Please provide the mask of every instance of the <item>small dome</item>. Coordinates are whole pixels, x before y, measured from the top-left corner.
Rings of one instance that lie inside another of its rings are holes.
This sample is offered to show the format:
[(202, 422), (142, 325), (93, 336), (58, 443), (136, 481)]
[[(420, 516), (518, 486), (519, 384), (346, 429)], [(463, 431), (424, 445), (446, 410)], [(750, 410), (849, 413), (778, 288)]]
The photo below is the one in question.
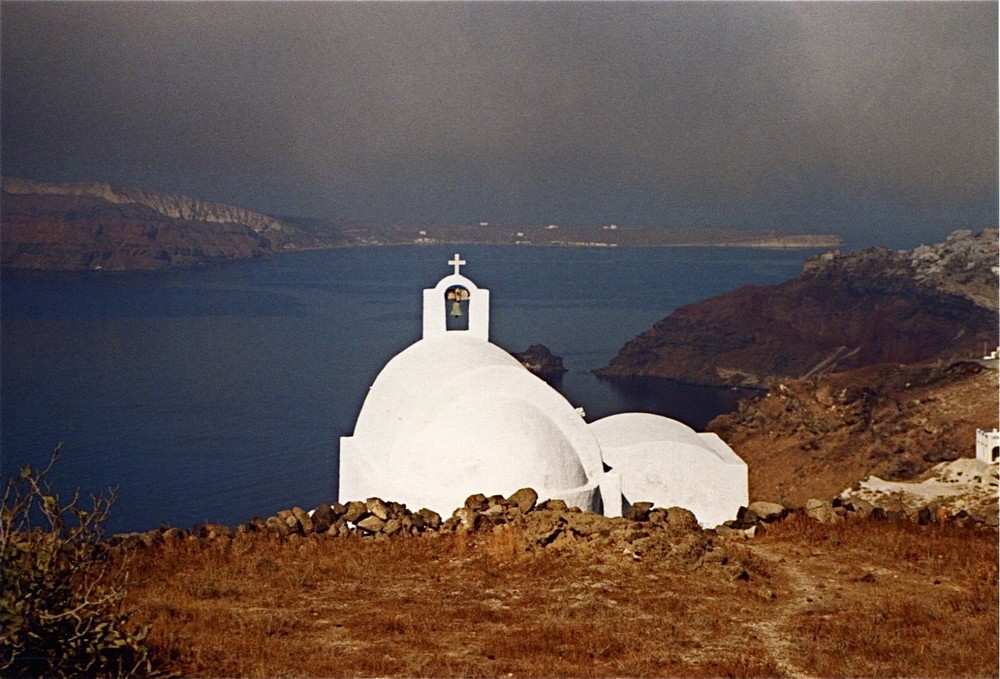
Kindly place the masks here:
[(646, 413), (622, 413), (609, 416), (593, 422), (590, 426), (603, 446), (624, 447), (652, 442), (669, 442), (706, 448), (704, 439), (695, 431), (683, 423), (663, 416)]

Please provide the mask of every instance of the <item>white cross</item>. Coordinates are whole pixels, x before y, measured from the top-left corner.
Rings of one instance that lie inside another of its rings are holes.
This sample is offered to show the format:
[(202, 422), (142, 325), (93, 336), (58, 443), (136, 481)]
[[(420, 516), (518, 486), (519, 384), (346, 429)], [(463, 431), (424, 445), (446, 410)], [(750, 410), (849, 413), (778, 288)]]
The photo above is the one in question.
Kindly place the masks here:
[(460, 272), (460, 266), (465, 265), (467, 262), (464, 260), (460, 259), (460, 255), (455, 252), (454, 259), (449, 261), (448, 264), (454, 266), (454, 274), (459, 276)]

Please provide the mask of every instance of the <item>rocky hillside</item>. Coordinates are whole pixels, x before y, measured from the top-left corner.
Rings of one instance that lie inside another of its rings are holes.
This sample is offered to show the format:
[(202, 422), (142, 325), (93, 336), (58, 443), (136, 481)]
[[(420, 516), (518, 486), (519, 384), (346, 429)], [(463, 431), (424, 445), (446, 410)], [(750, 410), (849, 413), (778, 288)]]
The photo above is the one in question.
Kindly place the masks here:
[(199, 264), (216, 260), (255, 257), (282, 251), (338, 245), (336, 232), (330, 227), (325, 234), (290, 220), (280, 219), (235, 206), (206, 202), (185, 196), (97, 183), (52, 184), (5, 177), (2, 183), (0, 263), (5, 267), (59, 270), (96, 269), (152, 269)]
[(995, 361), (913, 365), (880, 365), (777, 384), (766, 396), (742, 401), (737, 412), (716, 417), (707, 427), (725, 439), (749, 466), (750, 498), (800, 505), (810, 498), (830, 498), (864, 478), (873, 475), (889, 481), (914, 480), (938, 463), (975, 456), (975, 430), (997, 428), (999, 405)]
[(598, 370), (599, 375), (613, 377), (651, 376), (669, 378), (698, 384), (767, 387), (784, 380), (886, 362), (907, 363), (978, 355), (996, 345), (998, 333), (998, 232), (994, 228), (975, 235), (968, 231), (957, 231), (943, 243), (902, 252), (876, 248), (845, 254), (831, 252), (808, 260), (800, 277), (776, 286), (752, 286), (680, 308), (625, 345), (608, 365)]

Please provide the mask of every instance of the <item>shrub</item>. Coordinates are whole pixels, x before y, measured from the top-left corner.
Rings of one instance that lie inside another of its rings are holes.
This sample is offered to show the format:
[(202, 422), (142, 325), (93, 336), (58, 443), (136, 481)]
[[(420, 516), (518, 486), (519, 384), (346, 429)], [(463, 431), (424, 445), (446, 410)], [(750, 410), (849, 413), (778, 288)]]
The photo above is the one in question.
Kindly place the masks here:
[(7, 676), (132, 676), (150, 672), (149, 650), (143, 643), (149, 628), (130, 629), (123, 602), (128, 582), (127, 559), (111, 558), (103, 539), (103, 527), (115, 497), (92, 496), (88, 509), (84, 508), (78, 489), (68, 503), (62, 504), (46, 478), (59, 456), (60, 448), (55, 448), (44, 470), (37, 471), (26, 465), (6, 482), (0, 519), (0, 674)]

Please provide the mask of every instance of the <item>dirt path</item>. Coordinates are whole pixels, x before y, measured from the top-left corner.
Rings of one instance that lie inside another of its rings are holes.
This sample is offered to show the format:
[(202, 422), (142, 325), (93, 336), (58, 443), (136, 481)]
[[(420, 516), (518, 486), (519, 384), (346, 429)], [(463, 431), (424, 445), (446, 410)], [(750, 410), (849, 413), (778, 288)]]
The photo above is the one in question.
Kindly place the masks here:
[(767, 562), (776, 584), (780, 586), (766, 619), (753, 622), (748, 625), (758, 636), (763, 645), (771, 655), (784, 676), (800, 679), (813, 676), (801, 668), (796, 659), (795, 638), (796, 617), (807, 610), (812, 604), (823, 596), (825, 584), (815, 568), (810, 568), (800, 554), (791, 553), (787, 545), (758, 543), (753, 546), (753, 553)]

